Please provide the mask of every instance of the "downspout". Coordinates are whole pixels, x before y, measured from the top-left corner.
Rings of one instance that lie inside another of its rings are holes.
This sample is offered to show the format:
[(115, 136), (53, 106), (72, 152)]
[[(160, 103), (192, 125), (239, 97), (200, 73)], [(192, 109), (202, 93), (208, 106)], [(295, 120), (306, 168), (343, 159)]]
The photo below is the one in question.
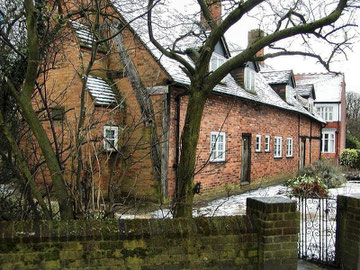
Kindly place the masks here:
[(321, 137), (320, 142), (320, 149), (319, 160), (321, 160), (322, 146), (323, 142), (322, 137), (322, 129), (327, 125), (323, 123), (321, 123), (320, 128), (320, 139)]
[(334, 138), (337, 139), (336, 144), (337, 145), (336, 150), (336, 154), (337, 162), (339, 157), (340, 140), (340, 116), (339, 118), (340, 114), (340, 105), (338, 102), (338, 110), (337, 117), (338, 115), (337, 124), (337, 133), (336, 131), (337, 136)]
[(309, 164), (313, 163), (312, 162), (312, 124), (313, 122), (310, 118), (310, 131), (309, 146)]
[(300, 130), (300, 125), (301, 117), (299, 113), (298, 115), (298, 172), (300, 169), (300, 164), (301, 160), (300, 162), (301, 156), (301, 139), (300, 135), (301, 137)]

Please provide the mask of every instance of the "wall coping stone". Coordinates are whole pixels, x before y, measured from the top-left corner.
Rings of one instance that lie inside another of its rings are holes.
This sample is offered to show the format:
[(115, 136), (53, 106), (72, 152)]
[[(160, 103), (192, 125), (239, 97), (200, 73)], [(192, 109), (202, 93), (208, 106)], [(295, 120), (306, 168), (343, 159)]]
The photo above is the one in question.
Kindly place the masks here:
[(144, 239), (156, 236), (171, 238), (175, 238), (202, 235), (206, 236), (211, 235), (235, 235), (243, 233), (256, 233), (257, 231), (249, 216), (243, 215), (238, 216), (216, 217), (207, 218), (203, 217), (198, 217), (190, 219), (181, 218), (177, 219), (130, 219), (88, 220), (54, 221), (0, 221), (0, 242), (11, 240), (17, 242), (34, 242), (49, 241), (53, 242), (64, 241), (68, 241), (109, 240)]
[(281, 197), (256, 197), (252, 198), (247, 198), (247, 209), (251, 209), (256, 210), (267, 213), (288, 212), (295, 212), (296, 210), (296, 201), (287, 198)]

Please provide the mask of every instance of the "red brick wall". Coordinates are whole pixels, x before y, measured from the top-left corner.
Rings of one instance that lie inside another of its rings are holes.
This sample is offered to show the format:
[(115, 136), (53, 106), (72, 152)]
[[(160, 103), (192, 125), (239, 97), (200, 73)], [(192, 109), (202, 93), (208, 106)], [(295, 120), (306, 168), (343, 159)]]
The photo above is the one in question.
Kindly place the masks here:
[[(114, 80), (124, 102), (124, 109), (115, 108), (95, 107), (91, 96), (87, 92), (85, 96), (86, 118), (84, 127), (92, 127), (87, 132), (87, 140), (96, 142), (84, 147), (84, 156), (93, 155), (96, 147), (102, 149), (103, 125), (115, 125), (124, 128), (126, 132), (120, 132), (119, 142), (126, 144), (125, 150), (127, 155), (131, 156), (126, 162), (132, 165), (128, 168), (118, 161), (114, 179), (121, 181), (121, 192), (129, 192), (138, 197), (153, 197), (157, 192), (158, 188), (155, 183), (149, 153), (149, 142), (150, 138), (141, 120), (141, 113), (129, 81), (127, 77)], [(68, 29), (64, 29), (64, 38), (57, 49), (57, 54), (54, 63), (54, 69), (50, 69), (45, 78), (40, 78), (45, 84), (48, 98), (47, 102), (50, 106), (59, 105), (64, 106), (66, 113), (63, 124), (55, 123), (57, 133), (61, 135), (64, 148), (74, 145), (74, 137), (80, 113), (80, 98), (82, 83), (78, 73), (82, 73), (81, 68), (86, 69), (90, 58), (90, 50), (80, 46), (77, 37)], [(168, 77), (141, 42), (130, 31), (126, 30), (123, 32), (125, 47), (126, 45), (143, 82), (147, 87), (164, 84)], [(123, 71), (123, 65), (115, 51), (108, 54), (99, 53), (90, 74), (106, 78), (106, 71)], [(106, 189), (106, 184), (109, 180), (110, 166), (116, 159), (114, 154), (107, 153), (98, 156), (99, 163), (95, 164), (95, 170), (99, 172), (93, 175), (95, 181), (103, 184), (101, 188)], [(161, 122), (162, 118), (162, 95), (157, 95), (152, 97), (159, 134), (162, 130)], [(70, 182), (76, 165), (71, 157), (65, 166), (65, 179)], [(33, 100), (33, 107), (38, 111), (44, 106), (37, 94)], [(49, 123), (44, 121), (44, 127), (51, 141), (51, 132)], [(33, 161), (35, 154), (28, 158)], [(69, 155), (70, 151), (66, 151), (63, 155)], [(126, 170), (125, 176), (121, 175)], [(30, 137), (28, 141), (34, 141)], [(37, 156), (41, 152), (36, 152)]]
[[(201, 172), (195, 176), (195, 182), (201, 182), (203, 191), (214, 187), (240, 183), (242, 135), (244, 133), (251, 133), (252, 137), (251, 156), (251, 183), (263, 180), (265, 181), (293, 174), (298, 170), (299, 162), (299, 134), (306, 137), (306, 164), (319, 159), (320, 155), (320, 124), (296, 113), (258, 104), (233, 97), (213, 95), (207, 102), (203, 115), (197, 153), (197, 170), (203, 166), (209, 158), (210, 144), (210, 132), (219, 130), (223, 124), (221, 131), (226, 133), (226, 162), (209, 162)], [(175, 170), (172, 166), (175, 162), (175, 144), (176, 116), (175, 111), (176, 105), (175, 98), (176, 92), (171, 96), (170, 142), (169, 165), (169, 186), (170, 194), (174, 192)], [(282, 136), (283, 140), (282, 153), (282, 158), (274, 158), (274, 136)], [(286, 138), (293, 138), (293, 157), (286, 157)], [(181, 127), (185, 117), (187, 97), (181, 97)], [(261, 153), (255, 152), (255, 139), (257, 134), (262, 135)], [(264, 152), (264, 145), (265, 135), (270, 135), (270, 152)]]

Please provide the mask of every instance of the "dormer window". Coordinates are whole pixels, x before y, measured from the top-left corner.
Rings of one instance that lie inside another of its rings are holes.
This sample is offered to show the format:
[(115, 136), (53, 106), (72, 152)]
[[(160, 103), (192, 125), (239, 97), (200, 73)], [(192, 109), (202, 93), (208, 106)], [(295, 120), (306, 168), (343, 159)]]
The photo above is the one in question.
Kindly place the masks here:
[(222, 57), (221, 55), (214, 52), (212, 55), (210, 63), (210, 71), (214, 71), (215, 70), (223, 64), (225, 63), (226, 59), (223, 55)]
[(244, 82), (245, 90), (251, 91), (255, 91), (256, 86), (255, 82), (256, 78), (256, 73), (253, 69), (246, 67), (244, 73)]
[(71, 21), (72, 24), (77, 36), (78, 37), (81, 44), (82, 45), (91, 48), (93, 43), (96, 42), (96, 38), (92, 32), (90, 27), (75, 21)]

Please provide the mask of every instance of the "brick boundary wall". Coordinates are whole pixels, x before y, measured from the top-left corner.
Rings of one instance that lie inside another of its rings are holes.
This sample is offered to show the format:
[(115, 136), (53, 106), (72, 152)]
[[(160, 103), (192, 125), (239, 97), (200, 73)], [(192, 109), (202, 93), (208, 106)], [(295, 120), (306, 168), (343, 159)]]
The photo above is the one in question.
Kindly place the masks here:
[(341, 266), (341, 269), (350, 270), (356, 270), (360, 269), (360, 194), (352, 194), (350, 195), (339, 195), (337, 198), (337, 213), (336, 252), (336, 259), (337, 263)]
[(0, 266), (1, 270), (10, 269), (166, 269), (269, 269), (274, 266), (278, 269), (296, 269), (297, 253), (297, 246), (298, 216), (296, 212), (296, 202), (286, 199), (273, 198), (248, 199), (247, 215), (242, 216), (182, 219), (120, 220), (64, 221), (17, 222), (0, 222)]

